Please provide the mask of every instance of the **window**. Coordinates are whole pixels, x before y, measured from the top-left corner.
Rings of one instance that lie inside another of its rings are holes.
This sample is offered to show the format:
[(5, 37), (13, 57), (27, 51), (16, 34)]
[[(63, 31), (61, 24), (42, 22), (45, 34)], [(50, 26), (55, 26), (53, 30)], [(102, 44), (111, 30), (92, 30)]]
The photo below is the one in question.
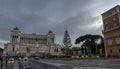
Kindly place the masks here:
[(110, 49), (110, 56), (112, 56), (112, 49)]
[(108, 45), (112, 45), (112, 40), (110, 38), (108, 41)]
[(55, 47), (54, 52), (58, 52), (58, 48), (56, 48)]
[(104, 27), (106, 30), (108, 27), (108, 22), (105, 22)]
[(117, 26), (116, 22), (115, 24), (114, 22), (114, 26)]
[(110, 53), (112, 54), (112, 49), (110, 49)]
[(120, 52), (120, 47), (119, 49), (119, 54)]
[(120, 37), (118, 38), (116, 38), (116, 44), (120, 44)]
[(114, 18), (113, 17), (113, 21), (116, 21), (118, 19)]
[(58, 52), (58, 48), (57, 47), (56, 52)]
[(119, 12), (120, 8), (118, 6), (117, 8), (117, 12)]
[(15, 50), (13, 47), (12, 51), (14, 52)]

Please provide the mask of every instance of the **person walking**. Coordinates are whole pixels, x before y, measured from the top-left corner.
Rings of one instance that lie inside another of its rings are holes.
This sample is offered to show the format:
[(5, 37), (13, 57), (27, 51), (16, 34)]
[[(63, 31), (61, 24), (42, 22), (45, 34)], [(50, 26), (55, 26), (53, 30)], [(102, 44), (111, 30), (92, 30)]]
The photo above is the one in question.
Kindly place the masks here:
[(2, 68), (3, 66), (3, 57), (4, 56), (0, 55), (0, 64)]
[(8, 61), (8, 57), (6, 55), (5, 59), (5, 63), (7, 67)]

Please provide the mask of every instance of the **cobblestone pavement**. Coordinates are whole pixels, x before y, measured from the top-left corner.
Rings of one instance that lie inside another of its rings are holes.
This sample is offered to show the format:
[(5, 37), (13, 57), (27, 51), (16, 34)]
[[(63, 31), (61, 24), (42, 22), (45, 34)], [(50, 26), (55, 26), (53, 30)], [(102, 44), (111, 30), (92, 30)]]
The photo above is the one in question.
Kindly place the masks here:
[[(52, 60), (44, 59), (36, 60), (32, 59), (32, 61), (30, 58), (29, 65), (30, 66), (29, 69), (120, 69), (120, 60), (69, 60), (65, 61), (61, 60)], [(23, 69), (23, 66), (21, 62), (18, 64), (20, 65), (20, 69)]]
[[(56, 66), (51, 65), (42, 63), (39, 62), (34, 60), (30, 60), (29, 63), (29, 67), (26, 69), (63, 69), (61, 68), (60, 68)], [(24, 62), (19, 62), (19, 69), (25, 69), (23, 63)]]
[(46, 60), (44, 59), (42, 60), (42, 59), (38, 61), (40, 62), (44, 62), (42, 63), (46, 62), (44, 63), (53, 65), (53, 62), (55, 66), (59, 65), (59, 67), (66, 69), (120, 69), (120, 60), (72, 60), (68, 61), (67, 59), (67, 61), (59, 60)]

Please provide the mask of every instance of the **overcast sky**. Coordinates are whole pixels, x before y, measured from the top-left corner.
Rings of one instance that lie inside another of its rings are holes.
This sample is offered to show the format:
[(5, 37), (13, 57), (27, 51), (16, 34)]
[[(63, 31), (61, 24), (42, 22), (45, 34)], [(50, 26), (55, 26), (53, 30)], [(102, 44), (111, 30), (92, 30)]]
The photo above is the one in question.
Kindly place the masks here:
[(69, 33), (71, 37), (72, 43), (74, 43), (74, 40), (78, 37), (82, 35), (89, 34), (97, 34), (102, 35), (102, 19), (101, 14), (111, 8), (115, 6), (120, 4), (120, 1), (118, 0), (0, 0), (0, 46), (2, 47), (4, 43), (10, 40), (10, 30), (17, 26), (23, 33), (31, 33), (42, 34), (46, 34), (50, 28), (56, 35), (56, 43), (61, 44), (62, 44), (63, 36), (65, 29), (67, 28)]

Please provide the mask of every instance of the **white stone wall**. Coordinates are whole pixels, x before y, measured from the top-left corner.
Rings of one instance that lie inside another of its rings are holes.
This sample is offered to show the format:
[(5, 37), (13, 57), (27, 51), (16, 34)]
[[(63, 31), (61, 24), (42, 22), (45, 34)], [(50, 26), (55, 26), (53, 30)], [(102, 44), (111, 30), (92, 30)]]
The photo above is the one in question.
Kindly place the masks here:
[(54, 55), (59, 56), (63, 55), (63, 52), (61, 50), (62, 47), (60, 45), (56, 44), (53, 45), (53, 47), (52, 45), (50, 50), (52, 51), (50, 51), (51, 55)]
[[(7, 44), (6, 50), (5, 48), (5, 53), (8, 53), (12, 55), (22, 54), (26, 54), (27, 53), (27, 49), (28, 47), (30, 51), (29, 54), (36, 53), (49, 53), (53, 55), (60, 55), (61, 53), (61, 49), (60, 45), (55, 44), (54, 42), (55, 38), (55, 34), (50, 32), (45, 35), (41, 35), (31, 34), (25, 34), (20, 32), (22, 31), (17, 30), (13, 30), (12, 29), (10, 38), (10, 42), (11, 43)], [(56, 48), (58, 51), (55, 51)], [(13, 53), (13, 49), (14, 47), (14, 51)]]

